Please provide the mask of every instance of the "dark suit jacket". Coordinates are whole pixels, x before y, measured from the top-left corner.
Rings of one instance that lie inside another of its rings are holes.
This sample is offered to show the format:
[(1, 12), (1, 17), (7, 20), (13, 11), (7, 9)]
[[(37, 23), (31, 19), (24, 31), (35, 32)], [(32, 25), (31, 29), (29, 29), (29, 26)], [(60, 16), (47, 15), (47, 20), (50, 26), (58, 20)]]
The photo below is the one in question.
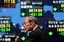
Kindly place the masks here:
[(45, 35), (43, 31), (43, 30), (40, 29), (40, 27), (37, 27), (34, 31), (33, 30), (25, 40), (24, 42), (45, 42)]

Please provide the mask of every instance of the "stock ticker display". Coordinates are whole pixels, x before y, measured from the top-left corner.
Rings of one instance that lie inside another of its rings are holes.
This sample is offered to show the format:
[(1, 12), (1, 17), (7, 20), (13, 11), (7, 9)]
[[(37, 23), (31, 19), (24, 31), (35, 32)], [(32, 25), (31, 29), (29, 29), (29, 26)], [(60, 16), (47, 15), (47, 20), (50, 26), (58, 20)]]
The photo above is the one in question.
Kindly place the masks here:
[(16, 1), (17, 0), (0, 0), (0, 7), (10, 8), (15, 7)]
[[(49, 36), (64, 36), (64, 21), (48, 21), (48, 23), (49, 33), (48, 31)], [(56, 34), (55, 35), (55, 33), (56, 33)]]
[(9, 17), (5, 16), (7, 17), (3, 16), (1, 17), (0, 18), (0, 32), (9, 32), (10, 30), (10, 25), (11, 17)]
[(42, 1), (38, 2), (40, 1), (21, 1), (21, 17), (29, 15), (29, 16), (33, 16), (42, 17), (43, 15), (43, 9), (42, 11), (43, 7), (43, 2)]
[(38, 21), (38, 25), (43, 29), (46, 35), (46, 39), (48, 39), (45, 41), (50, 42), (64, 42), (63, 39), (64, 41), (64, 0), (0, 0), (0, 42), (13, 42), (16, 36), (16, 35), (20, 35), (20, 38), (22, 42), (26, 39), (25, 38), (29, 35), (29, 31), (27, 34), (22, 24), (24, 21), (25, 16), (32, 16), (36, 17)]
[(53, 11), (56, 12), (64, 12), (64, 0), (53, 0)]

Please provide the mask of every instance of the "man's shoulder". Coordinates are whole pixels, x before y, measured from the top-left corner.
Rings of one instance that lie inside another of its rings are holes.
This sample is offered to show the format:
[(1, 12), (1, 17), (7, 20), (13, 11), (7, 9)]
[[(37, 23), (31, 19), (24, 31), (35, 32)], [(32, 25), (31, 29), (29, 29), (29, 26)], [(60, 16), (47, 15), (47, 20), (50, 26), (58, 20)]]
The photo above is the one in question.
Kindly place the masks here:
[(38, 34), (43, 33), (44, 33), (43, 28), (42, 30), (39, 26), (33, 31)]
[(43, 31), (43, 28), (42, 30), (39, 26), (33, 31)]
[(30, 35), (38, 35), (42, 34), (43, 36), (44, 32), (39, 26), (35, 29), (35, 30), (30, 33)]

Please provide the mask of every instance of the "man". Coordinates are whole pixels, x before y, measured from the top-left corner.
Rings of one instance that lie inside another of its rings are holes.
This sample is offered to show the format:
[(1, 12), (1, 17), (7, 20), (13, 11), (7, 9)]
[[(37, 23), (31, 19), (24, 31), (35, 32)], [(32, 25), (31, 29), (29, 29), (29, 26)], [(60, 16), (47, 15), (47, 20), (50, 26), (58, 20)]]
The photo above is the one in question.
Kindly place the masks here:
[(37, 19), (34, 17), (30, 16), (26, 16), (24, 20), (24, 27), (26, 30), (27, 31), (31, 31), (31, 32), (27, 38), (26, 38), (24, 42), (45, 42), (45, 35), (43, 31), (44, 30), (41, 30), (39, 26), (37, 24)]
[[(26, 30), (27, 31), (31, 31), (31, 32), (27, 38), (26, 38), (24, 42), (45, 42), (45, 35), (43, 31), (44, 30), (41, 30), (39, 26), (37, 24), (37, 19), (34, 17), (30, 16), (26, 16), (24, 20), (24, 25), (23, 25)], [(15, 42), (17, 42), (18, 38), (20, 38), (18, 35), (15, 40)]]

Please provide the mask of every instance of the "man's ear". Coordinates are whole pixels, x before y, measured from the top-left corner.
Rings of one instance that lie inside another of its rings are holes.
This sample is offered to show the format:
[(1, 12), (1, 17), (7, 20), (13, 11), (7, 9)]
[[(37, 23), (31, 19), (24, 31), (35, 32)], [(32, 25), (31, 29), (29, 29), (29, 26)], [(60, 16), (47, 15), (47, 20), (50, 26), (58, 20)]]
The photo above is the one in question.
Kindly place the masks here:
[(33, 20), (31, 23), (31, 25), (34, 25), (35, 24)]

